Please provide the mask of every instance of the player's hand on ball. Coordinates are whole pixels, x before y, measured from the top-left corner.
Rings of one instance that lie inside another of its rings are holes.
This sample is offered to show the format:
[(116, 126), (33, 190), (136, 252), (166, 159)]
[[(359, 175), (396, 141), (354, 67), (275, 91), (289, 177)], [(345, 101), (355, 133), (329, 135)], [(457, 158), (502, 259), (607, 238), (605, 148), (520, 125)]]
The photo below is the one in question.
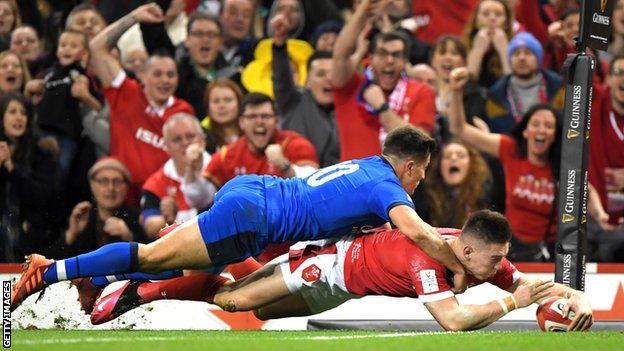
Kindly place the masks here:
[(548, 289), (554, 286), (554, 282), (547, 280), (541, 280), (537, 279), (530, 282), (526, 284), (519, 285), (515, 292), (513, 294), (518, 308), (522, 308), (530, 305), (542, 299), (546, 298), (549, 294)]
[(568, 331), (585, 331), (589, 330), (593, 323), (593, 314), (591, 306), (585, 294), (579, 291), (574, 291), (563, 309), (564, 316), (567, 316), (572, 310), (574, 313), (574, 318), (572, 323), (568, 327)]

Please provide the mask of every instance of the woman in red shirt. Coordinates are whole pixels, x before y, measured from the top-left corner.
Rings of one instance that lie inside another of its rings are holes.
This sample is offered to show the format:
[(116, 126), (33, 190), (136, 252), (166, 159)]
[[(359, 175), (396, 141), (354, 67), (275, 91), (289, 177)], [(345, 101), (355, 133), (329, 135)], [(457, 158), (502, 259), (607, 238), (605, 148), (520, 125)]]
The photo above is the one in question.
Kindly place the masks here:
[(457, 137), (470, 145), (499, 159), (505, 172), (506, 200), (506, 209), (505, 214), (509, 219), (514, 235), (509, 257), (517, 261), (539, 261), (550, 257), (545, 249), (547, 244), (554, 243), (556, 233), (555, 206), (556, 182), (558, 175), (560, 152), (561, 119), (558, 112), (547, 105), (536, 105), (527, 112), (521, 121), (509, 135), (496, 134), (478, 129), (466, 123), (462, 99), (463, 86), (468, 79), (468, 69), (459, 67), (451, 73), (451, 82), (452, 96), (449, 111), (451, 131)]

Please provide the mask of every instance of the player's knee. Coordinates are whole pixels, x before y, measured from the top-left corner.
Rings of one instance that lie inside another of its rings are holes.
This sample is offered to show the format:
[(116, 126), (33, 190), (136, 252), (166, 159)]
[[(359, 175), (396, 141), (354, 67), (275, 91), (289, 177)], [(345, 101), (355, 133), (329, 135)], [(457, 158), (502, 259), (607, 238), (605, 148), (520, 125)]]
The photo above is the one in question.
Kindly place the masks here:
[(250, 310), (250, 305), (249, 300), (243, 297), (237, 296), (232, 294), (228, 294), (219, 298), (215, 298), (214, 303), (220, 307), (225, 311), (230, 312), (242, 312)]

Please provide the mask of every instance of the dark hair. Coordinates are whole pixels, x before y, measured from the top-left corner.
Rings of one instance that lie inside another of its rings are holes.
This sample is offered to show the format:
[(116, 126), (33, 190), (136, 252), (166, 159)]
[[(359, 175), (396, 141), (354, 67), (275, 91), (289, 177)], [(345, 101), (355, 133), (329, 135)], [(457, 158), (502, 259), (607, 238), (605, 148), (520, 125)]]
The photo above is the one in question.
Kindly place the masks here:
[(559, 179), (559, 170), (561, 150), (561, 135), (563, 127), (562, 117), (560, 111), (547, 104), (536, 104), (529, 109), (523, 116), (522, 120), (511, 130), (510, 135), (516, 142), (517, 148), (517, 155), (522, 158), (527, 157), (528, 152), (527, 141), (522, 135), (525, 129), (527, 128), (529, 121), (536, 112), (543, 110), (549, 111), (555, 116), (556, 124), (555, 139), (549, 150), (548, 161), (555, 179)]
[(191, 35), (190, 34), (193, 24), (197, 21), (209, 21), (215, 23), (219, 30), (219, 35), (223, 35), (223, 28), (219, 18), (213, 15), (200, 11), (195, 11), (189, 16), (187, 24), (187, 35)]
[(382, 155), (395, 157), (402, 160), (408, 160), (410, 159), (419, 162), (423, 161), (435, 151), (436, 145), (435, 140), (427, 135), (423, 132), (411, 125), (406, 125), (392, 130), (387, 136), (382, 149)]
[(465, 63), (467, 60), (467, 55), (468, 55), (466, 46), (459, 37), (452, 35), (442, 35), (437, 39), (432, 48), (429, 52), (429, 63), (431, 63), (434, 55), (437, 52), (445, 53), (447, 49), (447, 45), (450, 43), (454, 44), (457, 50), (462, 57)]
[(274, 102), (268, 95), (261, 93), (253, 92), (247, 94), (240, 103), (239, 116), (243, 114), (247, 106), (250, 105), (254, 106), (266, 103), (270, 104), (274, 112), (278, 111)]
[(388, 42), (396, 40), (402, 41), (404, 45), (403, 53), (405, 58), (409, 58), (410, 46), (410, 41), (408, 37), (402, 32), (398, 31), (393, 31), (385, 33), (381, 32), (375, 35), (371, 43), (371, 48), (370, 52), (374, 52), (379, 42)]
[(28, 100), (20, 93), (14, 92), (9, 92), (4, 94), (0, 102), (0, 130), (0, 141), (9, 141), (9, 140), (4, 129), (4, 117), (9, 105), (13, 101), (18, 101), (25, 109), (27, 117), (27, 123), (25, 133), (15, 141), (15, 150), (13, 155), (13, 159), (16, 163), (25, 164), (31, 164), (27, 161), (30, 160), (34, 153), (34, 149), (37, 144), (37, 136), (34, 130), (34, 115), (32, 106)]
[(331, 59), (332, 57), (332, 53), (327, 51), (315, 51), (308, 59), (306, 68), (308, 73), (310, 72), (310, 68), (312, 64), (315, 60), (324, 59)]
[(149, 67), (151, 62), (154, 58), (167, 58), (172, 60), (176, 69), (176, 71), (179, 75), (179, 73), (177, 69), (177, 65), (175, 60), (170, 51), (164, 48), (158, 48), (149, 56), (147, 61), (146, 62), (146, 71)]
[(580, 9), (578, 8), (570, 8), (566, 10), (559, 16), (559, 19), (560, 21), (564, 21), (567, 17), (571, 15), (580, 14)]
[(472, 214), (462, 228), (462, 235), (469, 235), (477, 238), (488, 244), (492, 243), (503, 244), (510, 242), (512, 237), (512, 233), (510, 225), (507, 219), (501, 214), (497, 212), (489, 210), (480, 210)]

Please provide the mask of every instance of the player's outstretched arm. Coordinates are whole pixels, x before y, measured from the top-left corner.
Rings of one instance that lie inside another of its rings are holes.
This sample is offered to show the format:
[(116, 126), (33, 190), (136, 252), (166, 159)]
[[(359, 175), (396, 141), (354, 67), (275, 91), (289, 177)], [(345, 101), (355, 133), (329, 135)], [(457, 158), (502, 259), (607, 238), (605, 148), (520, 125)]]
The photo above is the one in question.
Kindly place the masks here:
[(400, 205), (394, 207), (389, 211), (389, 215), (392, 221), (401, 231), (405, 235), (417, 244), (425, 253), (443, 264), (454, 273), (453, 281), (454, 285), (453, 292), (460, 293), (466, 290), (467, 284), (467, 280), (465, 270), (463, 266), (457, 258), (446, 241), (439, 235), (435, 229), (421, 219), (415, 211), (410, 207), (406, 205)]
[[(546, 291), (547, 295), (535, 302), (540, 303), (545, 299), (556, 296), (566, 297), (569, 300), (563, 310), (564, 315), (567, 315), (571, 310), (576, 314), (573, 321), (568, 328), (568, 331), (584, 331), (589, 330), (593, 323), (593, 312), (589, 300), (584, 292), (574, 289), (558, 283), (555, 283)], [(523, 274), (508, 291), (514, 293), (523, 286), (534, 284), (539, 279), (531, 278)]]
[(460, 331), (480, 329), (489, 325), (511, 311), (517, 308), (522, 308), (546, 297), (548, 293), (548, 289), (554, 286), (552, 282), (544, 280), (537, 280), (529, 284), (520, 286), (512, 295), (499, 300), (495, 300), (483, 305), (476, 305), (472, 304), (460, 305), (455, 297), (452, 297), (438, 301), (425, 303), (425, 306), (441, 326), (448, 331)]

